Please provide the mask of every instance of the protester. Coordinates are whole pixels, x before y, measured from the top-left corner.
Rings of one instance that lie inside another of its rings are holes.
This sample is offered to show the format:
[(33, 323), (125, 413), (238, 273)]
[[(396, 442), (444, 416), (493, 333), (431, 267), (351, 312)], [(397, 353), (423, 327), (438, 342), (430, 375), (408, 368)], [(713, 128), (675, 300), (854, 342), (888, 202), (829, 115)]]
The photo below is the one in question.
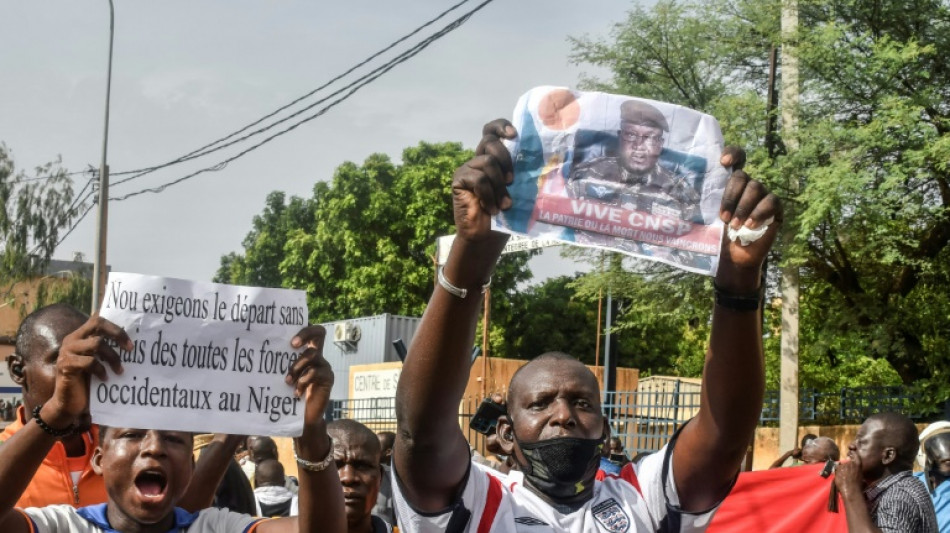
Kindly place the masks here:
[[(279, 454), (276, 442), (273, 438), (266, 436), (249, 436), (246, 440), (246, 453), (242, 459), (242, 469), (247, 475), (251, 485), (256, 487), (255, 478), (256, 466), (261, 462), (268, 460), (275, 460), (279, 461)], [(298, 482), (295, 477), (287, 475), (285, 478), (285, 487), (295, 495), (298, 491)]]
[(924, 485), (913, 477), (912, 468), (918, 446), (917, 429), (909, 418), (896, 413), (881, 413), (870, 416), (860, 427), (855, 439), (849, 446), (848, 461), (837, 464), (834, 481), (844, 503), (849, 531), (920, 532), (926, 533), (937, 532), (937, 522), (933, 504)]
[(216, 491), (212, 505), (213, 507), (226, 508), (233, 511), (245, 514), (254, 514), (258, 513), (255, 496), (249, 481), (245, 475), (237, 461), (232, 459), (228, 465), (223, 478)]
[(380, 461), (381, 452), (378, 437), (368, 428), (359, 422), (348, 419), (340, 419), (329, 423), (327, 431), (332, 436), (334, 444), (333, 452), (343, 492), (348, 533), (392, 533), (393, 529), (391, 524), (372, 513), (379, 489), (381, 476)]
[[(25, 317), (17, 330), (14, 353), (6, 359), (12, 380), (23, 389), (23, 404), (17, 409), (15, 421), (0, 434), (0, 443), (6, 442), (23, 429), (37, 413), (52, 397), (55, 387), (56, 373), (64, 337), (80, 329), (94, 335), (101, 335), (98, 331), (103, 321), (96, 317), (90, 317), (67, 304), (53, 304), (36, 310)], [(39, 507), (58, 504), (67, 504), (78, 507), (102, 503), (107, 499), (103, 478), (93, 470), (91, 459), (99, 441), (99, 430), (87, 416), (77, 422), (70, 432), (56, 441), (17, 502), (20, 507)], [(201, 456), (196, 466), (194, 480), (178, 505), (190, 511), (196, 511), (209, 506), (213, 501), (215, 489), (221, 480), (240, 438), (217, 434)]]
[(252, 484), (254, 483), (254, 473), (259, 462), (269, 459), (279, 459), (278, 454), (278, 449), (276, 443), (272, 438), (264, 436), (248, 436), (245, 440), (245, 445), (246, 453), (240, 462), (243, 470)]
[(75, 509), (67, 504), (17, 510), (14, 506), (48, 453), (68, 429), (89, 422), (90, 375), (108, 379), (104, 365), (108, 365), (117, 373), (122, 371), (119, 354), (104, 341), (110, 340), (123, 349), (132, 350), (132, 342), (123, 330), (107, 320), (95, 317), (64, 338), (55, 363), (49, 398), (36, 412), (36, 416), (0, 447), (0, 477), (6, 486), (0, 496), (0, 530), (5, 533), (52, 532), (161, 532), (172, 531), (267, 532), (320, 531), (339, 533), (345, 530), (341, 488), (335, 471), (330, 467), (332, 447), (323, 419), (333, 381), (333, 371), (321, 355), (325, 330), (317, 325), (301, 330), (290, 344), (296, 348), (307, 346), (286, 376), (298, 395), (306, 395), (303, 436), (296, 440), (298, 463), (302, 466), (301, 517), (266, 521), (220, 509), (206, 509), (194, 514), (176, 507), (193, 477), (193, 434), (179, 431), (103, 427), (91, 460), (94, 471), (102, 476), (108, 497), (107, 503)]
[(721, 162), (736, 169), (727, 185), (721, 209), (722, 219), (738, 228), (769, 226), (763, 237), (745, 246), (724, 239), (716, 282), (716, 298), (700, 410), (663, 451), (624, 468), (620, 477), (594, 482), (601, 449), (609, 429), (602, 410), (598, 381), (584, 365), (565, 354), (545, 353), (522, 367), (512, 378), (508, 390), (508, 414), (499, 417), (497, 431), (501, 445), (524, 472), (524, 484), (504, 485), (494, 474), (470, 462), (468, 446), (458, 423), (457, 409), (469, 378), (471, 344), (481, 309), (480, 294), (487, 286), (508, 236), (491, 231), (491, 216), (513, 204), (505, 186), (513, 181), (511, 157), (501, 141), (517, 136), (512, 124), (500, 119), (485, 126), (475, 157), (455, 172), (452, 187), (457, 236), (413, 342), (398, 383), (396, 409), (399, 428), (394, 453), (394, 491), (400, 529), (411, 532), (458, 531), (701, 531), (734, 482), (757, 422), (765, 389), (759, 313), (762, 263), (776, 236), (782, 213), (778, 199), (740, 170), (746, 158), (742, 150), (728, 149)]
[(381, 453), (381, 464), (386, 465), (390, 465), (391, 463), (392, 456), (395, 439), (395, 433), (391, 431), (381, 431), (376, 434), (380, 443)]
[(295, 494), (285, 487), (286, 479), (283, 465), (277, 459), (266, 459), (256, 464), (254, 494), (257, 505), (257, 516), (272, 517), (291, 516), (291, 508), (297, 506)]
[(829, 460), (838, 461), (840, 457), (840, 450), (836, 443), (830, 437), (819, 437), (808, 433), (801, 441), (801, 447), (786, 452), (775, 461), (769, 468), (772, 469), (778, 468), (783, 466), (786, 460), (790, 458), (794, 459), (792, 466), (798, 466), (804, 464), (808, 464), (823, 463)]
[(372, 510), (372, 514), (380, 517), (387, 522), (394, 525), (396, 524), (392, 496), (392, 487), (391, 468), (393, 448), (395, 440), (395, 433), (390, 431), (382, 431), (377, 433), (381, 449), (380, 467), (382, 476), (377, 498), (376, 503)]
[(772, 469), (782, 467), (789, 458), (793, 459), (791, 466), (797, 466), (801, 464), (801, 454), (807, 443), (818, 437), (815, 435), (810, 433), (803, 436), (798, 447), (792, 449), (785, 452), (780, 456), (770, 465), (769, 469)]
[(921, 446), (924, 450), (925, 458), (922, 472), (913, 474), (924, 483), (933, 502), (938, 525), (941, 533), (950, 532), (950, 478), (950, 430), (945, 427), (929, 433), (925, 438), (922, 431)]

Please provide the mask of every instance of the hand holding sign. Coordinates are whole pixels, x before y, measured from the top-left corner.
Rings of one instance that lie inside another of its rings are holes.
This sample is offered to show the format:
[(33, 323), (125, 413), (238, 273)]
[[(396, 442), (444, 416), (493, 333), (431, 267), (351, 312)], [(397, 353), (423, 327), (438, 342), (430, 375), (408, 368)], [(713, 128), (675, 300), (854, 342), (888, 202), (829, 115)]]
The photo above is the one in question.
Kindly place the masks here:
[(720, 210), (720, 218), (732, 229), (746, 228), (755, 230), (769, 226), (763, 236), (746, 244), (727, 238), (723, 238), (717, 282), (720, 286), (732, 290), (744, 290), (755, 288), (759, 283), (759, 271), (775, 239), (782, 222), (782, 206), (777, 196), (769, 191), (761, 182), (754, 180), (742, 170), (746, 158), (744, 150), (737, 147), (726, 147), (720, 161), (725, 166), (731, 166), (733, 170), (725, 189)]
[(455, 172), (452, 185), (455, 220), (459, 238), (475, 241), (484, 239), (491, 232), (491, 217), (501, 210), (510, 208), (512, 204), (507, 189), (513, 178), (512, 164), (508, 149), (502, 144), (501, 139), (512, 139), (517, 136), (517, 132), (510, 122), (504, 119), (498, 119), (485, 125), (483, 129), (483, 136), (476, 150), (476, 156), (464, 164)]
[(326, 329), (319, 325), (313, 325), (302, 329), (291, 341), (291, 346), (296, 349), (307, 346), (290, 369), (285, 379), (286, 383), (295, 387), (295, 396), (300, 397), (307, 393), (307, 406), (305, 412), (305, 424), (311, 421), (311, 409), (318, 409), (315, 416), (322, 417), (331, 392), (335, 377), (331, 366), (322, 355), (326, 336)]
[(108, 364), (115, 373), (122, 373), (122, 367), (119, 356), (107, 341), (112, 340), (124, 349), (131, 350), (132, 342), (123, 329), (106, 319), (93, 315), (81, 327), (64, 338), (56, 362), (56, 374), (54, 390), (50, 398), (41, 409), (40, 418), (54, 429), (74, 428), (85, 431), (89, 424), (89, 391), (90, 375), (94, 375), (101, 379), (106, 380), (106, 371), (103, 363)]

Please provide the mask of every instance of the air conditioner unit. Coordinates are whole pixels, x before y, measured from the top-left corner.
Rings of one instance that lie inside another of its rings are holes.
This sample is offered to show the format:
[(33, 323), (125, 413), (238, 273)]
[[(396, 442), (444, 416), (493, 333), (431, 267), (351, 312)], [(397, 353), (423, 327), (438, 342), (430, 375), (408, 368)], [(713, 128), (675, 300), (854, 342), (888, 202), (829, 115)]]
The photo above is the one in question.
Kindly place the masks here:
[(361, 339), (361, 330), (359, 326), (354, 324), (346, 324), (345, 333), (346, 340), (349, 342), (356, 343)]
[(335, 324), (333, 331), (333, 342), (346, 352), (355, 351), (357, 344), (361, 338), (361, 331), (358, 325), (343, 321)]
[(338, 343), (347, 342), (347, 330), (348, 322), (340, 322), (335, 325), (333, 335), (333, 342)]

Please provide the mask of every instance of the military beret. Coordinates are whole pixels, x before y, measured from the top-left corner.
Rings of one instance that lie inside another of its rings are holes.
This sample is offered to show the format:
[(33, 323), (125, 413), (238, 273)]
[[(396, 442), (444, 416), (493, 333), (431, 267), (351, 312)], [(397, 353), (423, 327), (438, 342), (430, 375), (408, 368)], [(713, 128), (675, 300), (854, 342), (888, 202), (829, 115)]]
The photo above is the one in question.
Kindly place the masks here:
[(621, 104), (621, 120), (628, 123), (651, 126), (659, 128), (668, 133), (669, 129), (668, 123), (662, 113), (654, 107), (646, 103), (634, 100), (627, 100)]

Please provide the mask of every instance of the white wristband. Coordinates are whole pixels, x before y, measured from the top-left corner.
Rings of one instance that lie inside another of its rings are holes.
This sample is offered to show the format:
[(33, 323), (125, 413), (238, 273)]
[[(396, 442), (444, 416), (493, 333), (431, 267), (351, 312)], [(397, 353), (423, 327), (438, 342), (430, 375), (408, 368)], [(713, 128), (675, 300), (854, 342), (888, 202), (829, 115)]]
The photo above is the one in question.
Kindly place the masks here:
[[(447, 280), (444, 275), (444, 266), (439, 266), (437, 273), (437, 279), (440, 286), (445, 290), (454, 296), (463, 299), (468, 295), (468, 289), (456, 287)], [(481, 293), (484, 294), (490, 286), (491, 282), (491, 278), (489, 278), (488, 282), (481, 287)]]

